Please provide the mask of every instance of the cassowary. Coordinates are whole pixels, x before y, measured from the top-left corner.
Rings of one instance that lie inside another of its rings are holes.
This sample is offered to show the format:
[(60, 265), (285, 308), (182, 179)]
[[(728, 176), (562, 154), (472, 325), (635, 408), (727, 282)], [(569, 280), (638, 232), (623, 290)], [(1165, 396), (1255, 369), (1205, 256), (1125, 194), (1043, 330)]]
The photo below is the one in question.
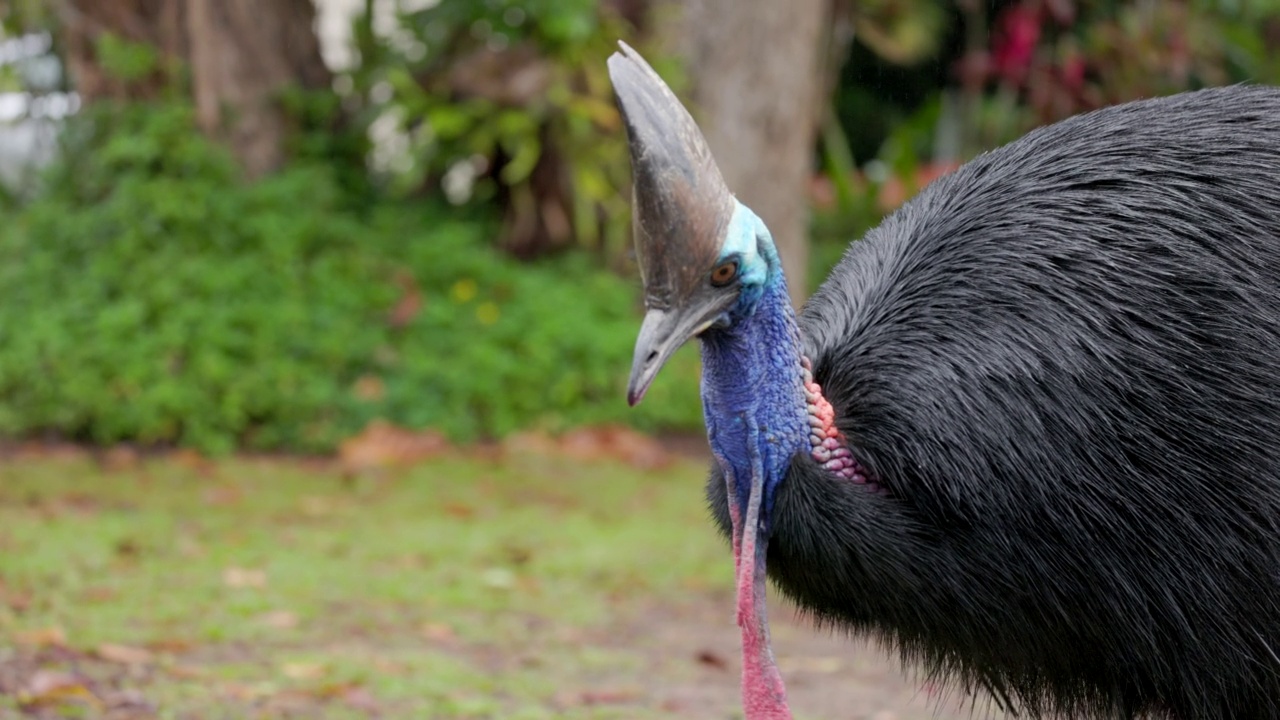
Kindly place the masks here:
[(986, 693), (1001, 706), (1031, 717), (1226, 719), (1280, 718), (1280, 90), (1252, 87), (1211, 89), (1106, 108), (1041, 128), (940, 178), (855, 244), (796, 316), (775, 246), (762, 220), (732, 196), (693, 120), (645, 61), (625, 45), (608, 63), (632, 152), (634, 233), (647, 310), (638, 336), (627, 398), (635, 405), (670, 355), (691, 337), (701, 341), (703, 410), (714, 461), (707, 489), (712, 514), (735, 552), (745, 714), (751, 720), (789, 718), (783, 682), (772, 656), (765, 610), (765, 577), (820, 622), (881, 640), (929, 677)]

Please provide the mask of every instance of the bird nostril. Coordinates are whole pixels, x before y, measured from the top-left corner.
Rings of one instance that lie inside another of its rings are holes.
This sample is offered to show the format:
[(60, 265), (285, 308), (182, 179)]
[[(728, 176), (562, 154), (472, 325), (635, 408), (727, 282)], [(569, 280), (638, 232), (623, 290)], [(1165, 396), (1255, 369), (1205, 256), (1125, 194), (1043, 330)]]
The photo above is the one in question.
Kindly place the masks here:
[(658, 356), (658, 352), (655, 350), (650, 352), (646, 359), (645, 364), (647, 365), (651, 364), (655, 362)]

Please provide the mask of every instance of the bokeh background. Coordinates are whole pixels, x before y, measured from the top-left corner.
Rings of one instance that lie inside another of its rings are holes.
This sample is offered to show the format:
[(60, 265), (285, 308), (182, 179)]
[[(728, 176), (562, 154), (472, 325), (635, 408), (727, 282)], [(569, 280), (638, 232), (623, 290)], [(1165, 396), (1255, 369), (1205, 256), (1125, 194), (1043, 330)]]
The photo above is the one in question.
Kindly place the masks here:
[[(223, 718), (257, 717), (614, 718), (738, 717), (730, 561), (701, 508), (704, 457), (695, 348), (685, 348), (634, 411), (622, 399), (641, 304), (630, 244), (628, 156), (604, 61), (622, 39), (641, 50), (694, 110), (732, 188), (771, 225), (800, 304), (850, 243), (938, 175), (1041, 124), (1115, 102), (1215, 85), (1280, 81), (1280, 0), (4, 0), (0, 13), (0, 717)], [(943, 717), (972, 710), (961, 692), (912, 681), (874, 647), (822, 636), (779, 604), (778, 653), (801, 718)]]

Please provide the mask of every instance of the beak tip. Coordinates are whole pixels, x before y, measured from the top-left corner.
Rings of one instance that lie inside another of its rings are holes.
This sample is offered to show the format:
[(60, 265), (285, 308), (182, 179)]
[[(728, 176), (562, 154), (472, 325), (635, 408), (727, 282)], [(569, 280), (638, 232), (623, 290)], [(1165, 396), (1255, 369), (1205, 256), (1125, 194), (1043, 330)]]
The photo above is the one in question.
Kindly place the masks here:
[(627, 402), (630, 407), (634, 407), (638, 405), (643, 398), (644, 394), (644, 390), (640, 389), (629, 389), (627, 395)]

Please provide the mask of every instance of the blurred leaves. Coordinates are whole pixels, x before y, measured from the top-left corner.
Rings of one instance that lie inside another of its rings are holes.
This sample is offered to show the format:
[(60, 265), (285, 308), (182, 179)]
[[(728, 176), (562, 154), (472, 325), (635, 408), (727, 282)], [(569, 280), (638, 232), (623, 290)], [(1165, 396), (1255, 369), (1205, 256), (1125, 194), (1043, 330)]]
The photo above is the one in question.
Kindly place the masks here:
[(939, 0), (863, 0), (852, 5), (852, 19), (855, 39), (883, 58), (898, 65), (913, 65), (935, 55), (944, 36), (948, 19), (947, 7)]
[[(1034, 126), (1049, 123), (1083, 111), (1130, 100), (1243, 81), (1269, 83), (1280, 81), (1280, 2), (1242, 3), (1226, 0), (1183, 0), (1176, 2), (1081, 0), (1020, 0), (1003, 8), (993, 17), (989, 44), (970, 48), (957, 67), (961, 85), (975, 102), (968, 102), (966, 155), (1011, 140)], [(968, 22), (978, 20), (971, 10)]]
[(144, 43), (128, 42), (109, 32), (104, 32), (98, 38), (96, 44), (96, 57), (101, 69), (109, 75), (126, 83), (131, 83), (140, 81), (158, 70), (160, 66), (160, 56), (156, 49)]
[(55, 24), (55, 5), (47, 0), (6, 0), (0, 3), (0, 26), (5, 34), (17, 36), (25, 32), (48, 29)]
[(42, 431), (95, 442), (179, 443), (216, 454), (238, 448), (329, 450), (377, 417), (407, 428), (435, 427), (456, 439), (498, 437), (530, 425), (559, 429), (585, 422), (624, 421), (647, 426), (698, 428), (700, 417), (691, 358), (677, 363), (644, 411), (631, 413), (622, 398), (634, 333), (636, 290), (630, 282), (601, 270), (582, 254), (527, 266), (503, 256), (485, 239), (495, 224), (437, 203), (384, 203), (355, 209), (326, 163), (301, 163), (257, 183), (244, 183), (226, 151), (196, 132), (190, 107), (175, 105), (100, 107), (72, 125), (63, 162), (46, 177), (46, 191), (0, 229), (0, 431), (17, 436)]
[(1202, 0), (1015, 0), (993, 4), (976, 0), (873, 0), (848, 6), (857, 41), (842, 73), (822, 136), (823, 177), (816, 182), (812, 276), (823, 278), (848, 244), (943, 171), (983, 151), (1011, 141), (1035, 127), (1105, 105), (1210, 86), (1242, 82), (1280, 84), (1280, 1)]
[(358, 33), (367, 48), (361, 54), (378, 59), (354, 73), (356, 92), (367, 100), (374, 132), (386, 138), (384, 154), (374, 154), (375, 165), (396, 192), (407, 193), (438, 188), (451, 202), (461, 205), (498, 204), (505, 213), (498, 244), (518, 256), (528, 258), (570, 246), (592, 249), (616, 261), (626, 253), (629, 234), (629, 169), (624, 136), (613, 101), (605, 61), (620, 39), (632, 39), (633, 31), (604, 4), (590, 0), (518, 2), (514, 0), (444, 0), (427, 8), (399, 13), (395, 30), (380, 41), (373, 32)]
[[(239, 447), (329, 451), (362, 429), (397, 428), (369, 445), (361, 468), (425, 450), (424, 428), (435, 428), (451, 441), (504, 436), (519, 430), (559, 431), (585, 423), (629, 423), (644, 428), (700, 428), (694, 350), (683, 352), (636, 412), (620, 401), (636, 325), (635, 282), (601, 270), (601, 256), (617, 267), (627, 264), (629, 227), (628, 158), (604, 63), (619, 37), (635, 42), (635, 31), (605, 3), (585, 0), (444, 0), (397, 11), (376, 28), (371, 12), (355, 22), (359, 61), (338, 93), (283, 94), (293, 128), (288, 169), (259, 183), (245, 183), (230, 155), (197, 133), (190, 108), (168, 93), (151, 106), (100, 104), (66, 129), (62, 162), (43, 179), (41, 197), (11, 214), (0, 237), (0, 434), (52, 432), (79, 440), (183, 444), (212, 453)], [(813, 185), (837, 209), (815, 217), (815, 231), (834, 240), (813, 252), (818, 278), (848, 243), (956, 160), (1017, 136), (1035, 125), (1106, 103), (1212, 84), (1280, 79), (1280, 2), (1017, 0), (997, 6), (965, 0), (869, 0), (849, 9), (861, 52), (920, 68), (918, 76), (844, 76), (846, 96), (823, 125), (823, 157), (830, 178)], [(111, 74), (126, 80), (171, 73), (150, 50), (104, 34), (96, 53)], [(888, 108), (870, 89), (876, 82), (919, 98)], [(681, 78), (669, 59), (640, 46), (678, 89)], [(34, 6), (5, 18), (14, 27), (29, 27)], [(850, 144), (869, 136), (869, 151)]]

